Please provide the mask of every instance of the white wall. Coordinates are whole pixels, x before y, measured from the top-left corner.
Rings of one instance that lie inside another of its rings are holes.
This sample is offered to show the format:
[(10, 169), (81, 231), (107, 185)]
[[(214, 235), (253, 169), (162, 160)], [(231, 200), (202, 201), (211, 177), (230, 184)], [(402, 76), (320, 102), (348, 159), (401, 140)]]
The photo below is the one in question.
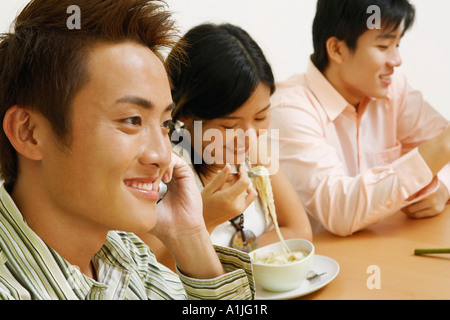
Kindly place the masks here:
[[(217, 22), (231, 22), (239, 25), (248, 31), (263, 49), (274, 70), (276, 80), (282, 80), (294, 73), (299, 73), (305, 70), (307, 60), (312, 52), (312, 40), (311, 31), (315, 10), (316, 0), (168, 0), (169, 5), (174, 12), (183, 33), (195, 25), (206, 21)], [(417, 17), (414, 26), (405, 36), (401, 44), (401, 52), (404, 64), (399, 69), (408, 76), (410, 83), (413, 87), (421, 90), (428, 101), (448, 119), (450, 118), (450, 0), (409, 0), (417, 7)]]
[[(310, 54), (312, 53), (311, 27), (315, 11), (316, 0), (166, 0), (176, 19), (182, 33), (186, 31), (193, 26), (205, 22), (229, 22), (239, 25), (248, 31), (263, 49), (274, 70), (275, 76), (278, 80), (284, 79), (294, 73), (303, 72)], [(412, 30), (407, 33), (401, 44), (401, 51), (403, 59), (403, 66), (399, 69), (407, 75), (412, 86), (421, 90), (428, 101), (448, 119), (450, 118), (450, 50), (450, 0), (409, 0), (417, 7), (417, 18)], [(18, 11), (26, 4), (29, 0), (0, 0), (0, 31), (6, 31)]]

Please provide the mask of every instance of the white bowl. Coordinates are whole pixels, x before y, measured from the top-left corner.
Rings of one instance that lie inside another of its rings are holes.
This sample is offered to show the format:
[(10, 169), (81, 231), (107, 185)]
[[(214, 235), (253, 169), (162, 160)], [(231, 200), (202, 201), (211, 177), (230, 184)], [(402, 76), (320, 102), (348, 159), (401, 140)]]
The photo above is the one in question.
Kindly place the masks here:
[(307, 275), (311, 270), (313, 263), (315, 247), (310, 241), (302, 239), (290, 239), (285, 241), (287, 247), (292, 251), (300, 250), (310, 253), (301, 260), (286, 264), (279, 265), (256, 263), (254, 257), (255, 253), (277, 253), (282, 252), (281, 242), (279, 242), (262, 247), (250, 252), (250, 256), (252, 260), (253, 272), (256, 284), (269, 291), (278, 292), (288, 291), (298, 288), (305, 279)]

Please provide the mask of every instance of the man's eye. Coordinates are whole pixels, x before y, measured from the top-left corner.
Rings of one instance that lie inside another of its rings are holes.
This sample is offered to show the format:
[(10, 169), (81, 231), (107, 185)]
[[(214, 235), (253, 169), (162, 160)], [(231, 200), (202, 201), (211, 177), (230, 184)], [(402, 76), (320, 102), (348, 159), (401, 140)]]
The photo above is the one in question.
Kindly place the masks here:
[(124, 119), (123, 122), (133, 125), (141, 125), (142, 123), (142, 122), (141, 118), (136, 116), (137, 117), (132, 117)]
[(174, 121), (173, 123), (172, 119), (171, 119), (164, 121), (161, 126), (161, 127), (165, 128), (170, 129), (174, 127)]

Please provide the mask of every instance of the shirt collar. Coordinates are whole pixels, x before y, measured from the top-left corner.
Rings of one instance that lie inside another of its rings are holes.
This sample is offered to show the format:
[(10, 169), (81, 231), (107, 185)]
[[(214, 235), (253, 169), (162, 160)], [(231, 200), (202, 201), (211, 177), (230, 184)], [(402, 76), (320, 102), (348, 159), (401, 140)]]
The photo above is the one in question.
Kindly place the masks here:
[[(0, 182), (0, 205), (5, 209), (0, 211), (0, 218), (3, 219), (3, 224), (7, 224), (14, 242), (24, 250), (30, 250), (30, 256), (40, 256), (41, 265), (44, 262), (45, 270), (50, 271), (52, 275), (51, 282), (55, 284), (51, 287), (57, 287), (64, 292), (65, 297), (71, 299), (84, 298), (94, 288), (101, 291), (105, 291), (104, 296), (117, 298), (117, 294), (123, 295), (125, 292), (124, 288), (127, 288), (132, 268), (132, 259), (130, 255), (117, 232), (109, 232), (105, 243), (100, 251), (95, 255), (94, 259), (100, 280), (107, 283), (97, 282), (81, 273), (76, 267), (72, 265), (51, 248), (46, 245), (43, 241), (26, 223), (20, 211), (9, 194)], [(13, 255), (11, 255), (6, 252), (7, 258), (13, 260), (18, 258)], [(0, 240), (3, 235), (0, 231)], [(52, 298), (60, 298), (58, 295)], [(28, 272), (24, 269), (23, 273)]]
[[(330, 121), (334, 120), (348, 107), (354, 108), (346, 100), (331, 84), (321, 72), (320, 72), (310, 59), (307, 66), (306, 77), (309, 87), (321, 104)], [(371, 102), (378, 99), (371, 97), (364, 97), (360, 104), (361, 109), (364, 109)], [(391, 100), (392, 93), (390, 89), (386, 98), (387, 101)], [(387, 109), (389, 104), (384, 104)]]
[[(2, 183), (0, 183), (0, 227), (4, 228), (5, 232), (0, 232), (0, 245), (4, 243), (6, 246), (0, 246), (0, 249), (11, 264), (15, 266), (18, 275), (23, 278), (24, 283), (34, 283), (35, 279), (29, 279), (27, 275), (32, 268), (40, 279), (46, 279), (47, 287), (40, 284), (31, 285), (42, 295), (50, 299), (77, 299), (73, 289), (67, 281), (65, 275), (53, 257), (52, 251), (36, 233), (27, 225), (21, 213)], [(10, 250), (8, 246), (9, 243), (14, 243), (15, 248)], [(21, 253), (18, 257), (15, 250), (17, 250)], [(33, 267), (38, 264), (42, 265), (38, 268)]]
[(309, 60), (306, 73), (306, 77), (309, 87), (319, 101), (326, 113), (331, 122), (338, 116), (338, 115), (344, 111), (344, 110), (349, 104), (344, 98), (331, 84), (321, 72), (316, 67), (311, 60)]

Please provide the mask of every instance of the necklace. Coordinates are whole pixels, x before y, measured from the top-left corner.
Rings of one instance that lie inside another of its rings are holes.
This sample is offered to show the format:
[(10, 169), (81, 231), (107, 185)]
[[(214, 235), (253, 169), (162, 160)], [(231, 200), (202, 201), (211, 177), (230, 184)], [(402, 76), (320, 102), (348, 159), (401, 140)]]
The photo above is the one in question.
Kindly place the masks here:
[(258, 244), (257, 238), (252, 231), (248, 229), (244, 229), (244, 215), (242, 214), (230, 220), (229, 221), (235, 229), (236, 231), (232, 238), (230, 242), (230, 247), (243, 251), (248, 253), (256, 249)]

